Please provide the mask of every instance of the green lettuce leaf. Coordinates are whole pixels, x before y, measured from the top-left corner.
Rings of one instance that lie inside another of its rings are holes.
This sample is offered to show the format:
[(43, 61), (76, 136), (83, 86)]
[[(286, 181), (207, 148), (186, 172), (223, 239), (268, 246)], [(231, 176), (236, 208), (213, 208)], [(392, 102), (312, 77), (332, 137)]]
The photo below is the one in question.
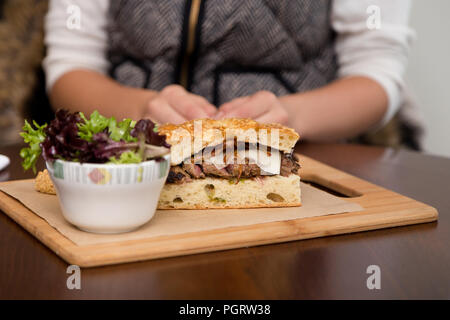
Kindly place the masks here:
[(120, 141), (122, 140), (128, 142), (136, 142), (137, 138), (131, 136), (131, 131), (134, 127), (136, 123), (136, 122), (130, 119), (125, 119), (118, 123), (117, 124), (116, 120), (113, 118), (110, 119), (109, 127), (108, 131), (109, 131), (110, 138), (114, 140), (115, 141)]
[(142, 157), (137, 153), (133, 151), (126, 151), (121, 154), (119, 158), (112, 157), (108, 159), (111, 160), (107, 163), (114, 164), (129, 164), (138, 163), (142, 162)]
[(78, 126), (79, 131), (78, 133), (79, 137), (87, 141), (92, 141), (92, 137), (96, 134), (102, 132), (108, 131), (109, 135), (112, 140), (117, 141), (135, 142), (138, 140), (130, 135), (130, 133), (135, 126), (136, 122), (130, 119), (125, 119), (118, 123), (114, 117), (108, 118), (100, 115), (98, 111), (95, 111), (90, 115), (89, 120), (81, 111), (79, 116), (83, 119), (83, 123), (79, 123)]
[(23, 128), (23, 132), (20, 133), (20, 135), (29, 146), (21, 149), (20, 155), (23, 159), (22, 165), (25, 170), (32, 168), (33, 172), (36, 173), (36, 163), (42, 151), (40, 145), (44, 140), (46, 136), (44, 130), (48, 124), (46, 124), (39, 126), (34, 120), (33, 122), (34, 128), (26, 119)]
[(89, 120), (82, 112), (78, 113), (83, 120), (83, 122), (77, 124), (78, 128), (78, 134), (81, 139), (88, 141), (92, 141), (93, 135), (104, 131), (110, 125), (111, 118), (107, 118), (101, 115), (100, 115), (98, 111), (95, 111), (90, 115)]

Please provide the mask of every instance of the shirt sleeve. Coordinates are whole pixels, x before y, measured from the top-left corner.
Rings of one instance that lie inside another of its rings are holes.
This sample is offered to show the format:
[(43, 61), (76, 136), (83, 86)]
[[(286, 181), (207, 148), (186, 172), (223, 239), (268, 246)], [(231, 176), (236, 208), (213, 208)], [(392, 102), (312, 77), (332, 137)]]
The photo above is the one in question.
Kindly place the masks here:
[(64, 74), (69, 71), (76, 69), (89, 69), (103, 74), (107, 73), (109, 66), (108, 60), (106, 59), (107, 37), (106, 27), (107, 21), (107, 12), (109, 5), (109, 0), (50, 0), (48, 13), (45, 18), (45, 42), (47, 49), (47, 53), (43, 63), (43, 67), (46, 74), (46, 85), (48, 92), (57, 80)]
[[(338, 78), (353, 76), (365, 76), (371, 78), (383, 87), (388, 97), (388, 108), (382, 120), (376, 127), (381, 127), (391, 119), (398, 109), (401, 103), (404, 83), (403, 77), (407, 64), (410, 47), (415, 35), (413, 31), (408, 26), (408, 19), (411, 4), (411, 0), (334, 0), (332, 9), (331, 18), (332, 27), (337, 32), (336, 45), (336, 50), (339, 67)], [(378, 29), (374, 23), (374, 10), (379, 10), (380, 23)]]

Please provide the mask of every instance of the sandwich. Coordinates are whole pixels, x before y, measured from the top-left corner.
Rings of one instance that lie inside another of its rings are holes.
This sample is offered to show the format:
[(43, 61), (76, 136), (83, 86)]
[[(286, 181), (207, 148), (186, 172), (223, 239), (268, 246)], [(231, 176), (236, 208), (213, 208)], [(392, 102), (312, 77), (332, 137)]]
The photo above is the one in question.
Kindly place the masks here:
[(158, 133), (166, 136), (167, 143), (171, 145), (171, 162), (168, 177), (159, 199), (158, 209), (201, 209), (234, 208), (288, 207), (301, 205), (300, 177), (298, 159), (292, 151), (300, 136), (292, 129), (278, 124), (261, 124), (249, 119), (226, 119), (220, 120), (201, 119), (189, 121), (179, 125), (170, 124), (162, 125), (158, 128)]

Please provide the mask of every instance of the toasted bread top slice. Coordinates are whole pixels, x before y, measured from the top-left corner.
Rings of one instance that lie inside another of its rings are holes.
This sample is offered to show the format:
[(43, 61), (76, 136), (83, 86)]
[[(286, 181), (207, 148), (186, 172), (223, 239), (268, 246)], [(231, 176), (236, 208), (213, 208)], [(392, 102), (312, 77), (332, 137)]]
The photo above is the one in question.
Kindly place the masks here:
[[(204, 119), (198, 119), (189, 121), (178, 125), (172, 124), (167, 124), (159, 126), (158, 133), (166, 135), (166, 141), (171, 145), (172, 165), (180, 164), (185, 158), (181, 154), (186, 155), (185, 147), (190, 151), (190, 155), (197, 153), (206, 147), (218, 145), (223, 143), (230, 137), (236, 137), (239, 142), (260, 143), (279, 150), (285, 153), (290, 153), (299, 139), (299, 134), (290, 128), (279, 124), (263, 124), (250, 119), (244, 119), (231, 118), (222, 120)], [(274, 130), (278, 130), (278, 138), (271, 139), (276, 136)], [(198, 141), (193, 141), (195, 136)]]

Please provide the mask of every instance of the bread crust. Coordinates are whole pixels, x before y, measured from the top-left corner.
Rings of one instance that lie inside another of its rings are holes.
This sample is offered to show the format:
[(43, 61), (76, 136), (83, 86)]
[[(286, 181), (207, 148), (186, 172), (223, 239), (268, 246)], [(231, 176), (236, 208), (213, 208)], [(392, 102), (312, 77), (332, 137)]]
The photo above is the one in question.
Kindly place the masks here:
[(193, 210), (198, 210), (221, 209), (245, 209), (268, 208), (273, 208), (294, 207), (298, 207), (302, 205), (302, 203), (300, 202), (293, 202), (295, 203), (277, 204), (260, 204), (262, 205), (255, 204), (251, 204), (244, 207), (242, 206), (213, 206), (205, 207), (200, 205), (196, 205), (186, 206), (182, 208), (175, 208), (171, 206), (165, 205), (158, 205), (158, 209), (161, 210), (186, 210), (184, 209)]
[[(269, 124), (259, 123), (250, 119), (244, 119), (230, 118), (221, 120), (205, 119), (196, 119), (180, 124), (167, 124), (159, 126), (158, 132), (166, 136), (166, 141), (172, 146), (171, 150), (172, 158), (171, 164), (176, 165), (182, 162), (186, 157), (201, 151), (204, 147), (218, 145), (224, 142), (227, 138), (227, 134), (232, 136), (241, 137), (237, 140), (252, 143), (260, 143), (260, 139), (263, 135), (259, 135), (260, 130), (266, 130), (267, 134), (265, 144), (270, 147), (277, 149), (285, 153), (290, 153), (301, 136), (293, 129), (279, 124)], [(196, 137), (201, 143), (194, 142), (194, 134), (196, 133), (194, 129), (196, 121), (201, 125), (202, 136)], [(274, 129), (279, 130), (279, 139), (271, 142), (271, 133)], [(250, 130), (254, 130), (256, 136), (248, 136), (244, 134)], [(185, 153), (186, 148), (191, 154)]]
[(56, 191), (54, 187), (53, 183), (50, 177), (47, 168), (43, 171), (39, 172), (36, 178), (35, 179), (35, 189), (40, 192), (43, 193), (47, 194), (56, 195)]
[(245, 130), (249, 129), (253, 129), (257, 131), (264, 129), (268, 130), (268, 132), (273, 129), (279, 129), (281, 134), (288, 136), (290, 139), (294, 139), (297, 141), (300, 137), (298, 133), (294, 129), (275, 123), (269, 124), (259, 123), (251, 119), (230, 118), (218, 120), (206, 118), (202, 119), (196, 119), (185, 122), (181, 124), (171, 124), (169, 123), (159, 126), (158, 132), (165, 135), (170, 140), (174, 130), (181, 128), (186, 129), (192, 136), (194, 133), (194, 121), (202, 121), (203, 129), (218, 129), (224, 132), (226, 128), (233, 129), (241, 129)]

